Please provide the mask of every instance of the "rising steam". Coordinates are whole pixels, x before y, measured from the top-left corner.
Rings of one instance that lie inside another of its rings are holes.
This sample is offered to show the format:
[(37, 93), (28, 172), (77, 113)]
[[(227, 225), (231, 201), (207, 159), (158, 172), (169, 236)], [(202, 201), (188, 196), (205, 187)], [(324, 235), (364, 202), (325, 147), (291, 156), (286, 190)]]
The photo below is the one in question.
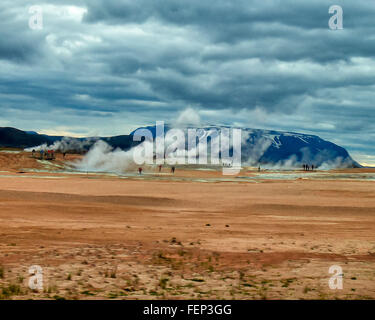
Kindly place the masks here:
[(25, 151), (30, 152), (33, 150), (37, 151), (44, 150), (42, 151), (51, 150), (62, 152), (83, 152), (89, 150), (92, 145), (99, 139), (97, 138), (78, 139), (67, 137), (63, 137), (62, 140), (56, 141), (51, 145), (46, 144), (46, 143), (41, 145), (29, 148), (26, 148)]
[(124, 151), (118, 148), (114, 150), (110, 145), (103, 141), (99, 139), (93, 146), (85, 156), (82, 160), (72, 163), (72, 166), (76, 169), (80, 171), (99, 172), (105, 172), (124, 173), (122, 172), (132, 169), (133, 171), (136, 166), (133, 160), (133, 149), (128, 151)]

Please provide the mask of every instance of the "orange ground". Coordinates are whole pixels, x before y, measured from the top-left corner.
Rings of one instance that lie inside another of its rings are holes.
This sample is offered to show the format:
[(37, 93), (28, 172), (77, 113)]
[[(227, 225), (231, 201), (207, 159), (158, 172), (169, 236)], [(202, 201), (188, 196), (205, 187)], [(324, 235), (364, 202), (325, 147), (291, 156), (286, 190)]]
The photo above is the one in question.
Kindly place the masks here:
[[(375, 184), (370, 181), (274, 180), (259, 180), (252, 182), (211, 181), (207, 182), (172, 180), (166, 168), (162, 180), (156, 175), (145, 179), (102, 176), (27, 172), (27, 168), (42, 169), (46, 166), (25, 154), (0, 154), (0, 298), (7, 299), (99, 299), (166, 299), (320, 299), (331, 298), (358, 299), (375, 298)], [(44, 289), (39, 292), (28, 289), (28, 268), (32, 265), (41, 265), (44, 273)], [(331, 290), (328, 286), (330, 265), (341, 265), (344, 275), (344, 290)], [(222, 176), (219, 171), (177, 170), (176, 177), (197, 177), (203, 179)], [(62, 158), (53, 163), (63, 165)], [(253, 175), (245, 171), (240, 175)], [(369, 169), (358, 172), (375, 172)]]

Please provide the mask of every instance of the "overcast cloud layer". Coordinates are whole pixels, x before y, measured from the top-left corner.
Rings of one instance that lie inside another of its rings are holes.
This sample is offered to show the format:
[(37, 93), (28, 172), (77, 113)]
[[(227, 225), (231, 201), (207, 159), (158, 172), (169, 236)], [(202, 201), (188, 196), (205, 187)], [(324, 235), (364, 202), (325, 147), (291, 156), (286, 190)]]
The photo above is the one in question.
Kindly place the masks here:
[[(76, 0), (57, 1), (2, 0), (0, 4), (0, 126), (10, 126), (52, 134), (64, 134), (80, 136), (125, 134), (139, 126), (149, 125), (161, 120), (182, 122), (185, 118), (212, 124), (227, 124), (316, 134), (347, 148), (354, 158), (363, 163), (375, 163), (375, 2), (366, 0), (337, 0), (333, 2), (320, 0), (270, 0), (266, 1), (232, 0)], [(341, 5), (344, 11), (344, 29), (333, 31), (328, 28), (328, 8), (334, 4)], [(43, 8), (43, 30), (29, 29), (29, 7), (37, 4)]]

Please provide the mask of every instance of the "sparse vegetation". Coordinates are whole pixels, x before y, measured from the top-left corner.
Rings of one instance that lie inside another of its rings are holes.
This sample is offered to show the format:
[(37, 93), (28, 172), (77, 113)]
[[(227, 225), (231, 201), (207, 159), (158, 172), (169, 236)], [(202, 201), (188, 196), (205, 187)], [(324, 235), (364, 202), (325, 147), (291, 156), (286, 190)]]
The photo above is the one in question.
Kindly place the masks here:
[(165, 290), (167, 286), (169, 279), (165, 277), (163, 277), (159, 280), (159, 284), (160, 288), (164, 289)]
[(118, 266), (114, 267), (115, 268), (111, 271), (110, 276), (110, 277), (114, 279), (115, 278), (117, 277), (117, 267)]
[(19, 285), (15, 284), (11, 284), (6, 287), (3, 287), (1, 292), (1, 296), (3, 297), (3, 299), (11, 298), (9, 297), (16, 295), (21, 295), (22, 293), (21, 287)]
[(297, 279), (295, 278), (287, 278), (289, 279), (285, 279), (281, 280), (282, 284), (282, 287), (287, 288), (288, 288), (290, 284), (294, 282)]
[(311, 291), (314, 289), (312, 289), (307, 286), (305, 286), (303, 290), (303, 293), (306, 294)]

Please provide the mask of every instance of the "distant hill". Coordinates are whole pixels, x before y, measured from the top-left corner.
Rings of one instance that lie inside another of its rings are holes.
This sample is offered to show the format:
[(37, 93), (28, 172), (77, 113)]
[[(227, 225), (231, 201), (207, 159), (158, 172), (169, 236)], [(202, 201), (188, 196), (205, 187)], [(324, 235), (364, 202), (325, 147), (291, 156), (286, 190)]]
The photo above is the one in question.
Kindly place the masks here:
[(68, 148), (72, 146), (73, 149), (67, 151), (88, 151), (97, 140), (103, 140), (115, 148), (128, 149), (133, 145), (132, 137), (129, 135), (125, 135), (110, 137), (75, 138), (59, 136), (52, 136), (41, 134), (31, 131), (23, 131), (15, 128), (7, 127), (0, 127), (0, 147), (15, 148), (21, 148), (23, 149), (36, 147), (45, 144), (49, 146), (54, 144), (57, 145), (61, 145), (64, 141), (64, 146)]
[(45, 135), (39, 135), (41, 134), (27, 132), (13, 128), (9, 127), (0, 127), (0, 147), (26, 148), (38, 145), (45, 144), (43, 143), (51, 144), (55, 141), (60, 139), (63, 137), (52, 137)]

